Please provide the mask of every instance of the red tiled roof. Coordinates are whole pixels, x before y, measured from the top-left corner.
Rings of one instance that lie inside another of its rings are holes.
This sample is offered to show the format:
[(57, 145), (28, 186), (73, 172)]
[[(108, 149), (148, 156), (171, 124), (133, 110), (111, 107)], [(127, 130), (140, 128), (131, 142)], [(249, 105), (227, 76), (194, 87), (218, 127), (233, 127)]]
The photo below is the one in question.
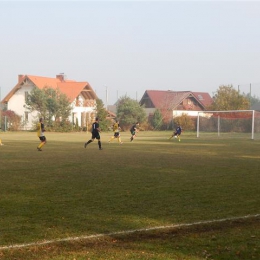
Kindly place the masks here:
[(155, 107), (159, 107), (166, 103), (169, 104), (171, 104), (173, 106), (177, 105), (184, 97), (186, 95), (187, 91), (181, 92), (168, 91), (152, 90), (147, 90), (146, 92), (152, 102)]
[(192, 94), (196, 97), (197, 101), (201, 103), (204, 107), (207, 107), (212, 104), (213, 100), (211, 96), (207, 93), (203, 92), (192, 92)]
[(212, 99), (208, 93), (201, 92), (181, 91), (174, 91), (150, 90), (146, 90), (140, 102), (142, 105), (142, 100), (146, 98), (149, 98), (155, 108), (159, 108), (163, 106), (171, 104), (170, 105), (172, 109), (173, 109), (179, 105), (184, 99), (191, 95), (204, 107), (206, 107), (212, 103)]

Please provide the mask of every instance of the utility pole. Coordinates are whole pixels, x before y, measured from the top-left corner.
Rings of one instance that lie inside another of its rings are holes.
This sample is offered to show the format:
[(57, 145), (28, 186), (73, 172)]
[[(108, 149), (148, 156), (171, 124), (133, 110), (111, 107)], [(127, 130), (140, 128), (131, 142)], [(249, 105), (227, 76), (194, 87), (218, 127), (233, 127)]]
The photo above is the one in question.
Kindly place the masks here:
[(1, 85), (0, 88), (0, 131), (2, 127), (2, 109), (1, 96)]
[(250, 93), (249, 91), (250, 99), (250, 109), (252, 109), (251, 106), (252, 106), (252, 102), (251, 89), (251, 82), (250, 85)]
[(108, 88), (105, 84), (106, 90), (106, 107), (108, 111)]

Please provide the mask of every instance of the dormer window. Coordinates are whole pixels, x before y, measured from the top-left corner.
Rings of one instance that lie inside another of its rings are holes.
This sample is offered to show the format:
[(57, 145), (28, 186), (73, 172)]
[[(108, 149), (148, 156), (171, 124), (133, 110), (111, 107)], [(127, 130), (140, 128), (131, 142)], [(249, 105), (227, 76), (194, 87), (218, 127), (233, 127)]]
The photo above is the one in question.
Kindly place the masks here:
[(203, 100), (203, 96), (199, 94), (198, 96), (199, 100)]

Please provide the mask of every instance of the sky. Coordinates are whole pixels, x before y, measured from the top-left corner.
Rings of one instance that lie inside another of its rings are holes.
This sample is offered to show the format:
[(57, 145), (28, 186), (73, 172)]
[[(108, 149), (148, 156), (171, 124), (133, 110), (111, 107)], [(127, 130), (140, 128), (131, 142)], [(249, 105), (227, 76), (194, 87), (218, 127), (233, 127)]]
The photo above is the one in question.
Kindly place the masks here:
[(231, 85), (241, 92), (250, 94), (260, 98), (260, 1), (107, 1), (0, 1), (0, 86), (2, 100), (17, 83), (19, 74), (52, 77), (64, 72), (67, 79), (79, 81), (87, 81), (105, 105), (114, 104), (118, 98), (125, 96), (140, 100), (146, 90), (162, 90), (207, 92), (212, 96), (221, 85)]

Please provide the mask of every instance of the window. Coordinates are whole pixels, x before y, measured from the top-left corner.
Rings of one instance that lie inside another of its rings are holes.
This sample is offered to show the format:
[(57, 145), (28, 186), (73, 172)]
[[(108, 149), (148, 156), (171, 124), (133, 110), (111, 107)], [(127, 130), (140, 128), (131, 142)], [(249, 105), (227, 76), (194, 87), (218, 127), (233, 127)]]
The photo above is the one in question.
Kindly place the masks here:
[(26, 122), (29, 120), (29, 112), (25, 112), (24, 114), (24, 118)]
[(25, 103), (28, 99), (28, 91), (25, 91)]

